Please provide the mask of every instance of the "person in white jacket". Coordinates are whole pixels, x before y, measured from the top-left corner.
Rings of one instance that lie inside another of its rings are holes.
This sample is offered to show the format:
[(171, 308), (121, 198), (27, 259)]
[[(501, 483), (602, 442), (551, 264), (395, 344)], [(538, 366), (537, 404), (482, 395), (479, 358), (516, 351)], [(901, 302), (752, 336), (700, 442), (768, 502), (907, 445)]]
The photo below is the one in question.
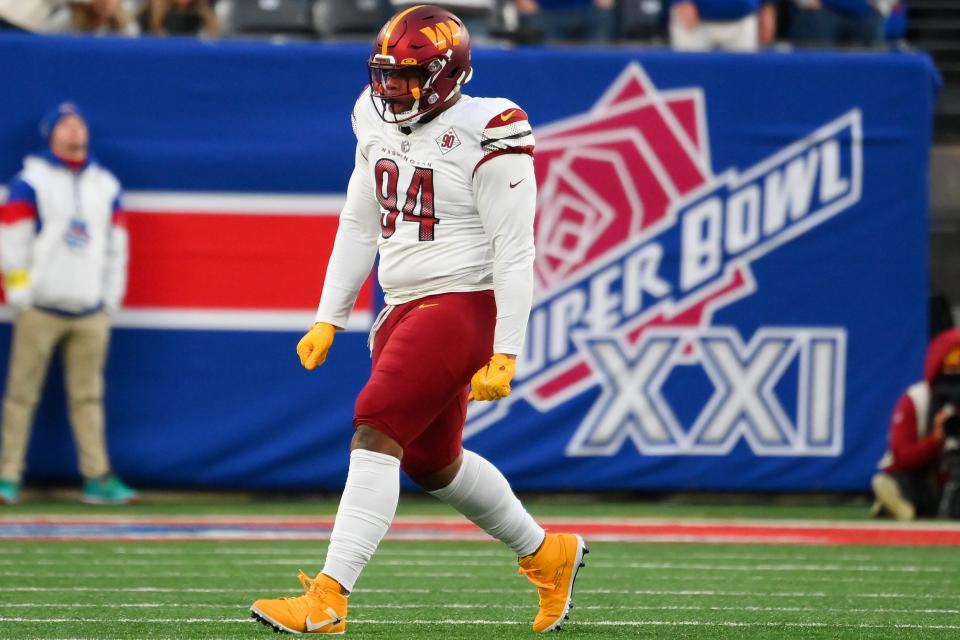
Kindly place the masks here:
[(126, 287), (128, 238), (121, 214), (119, 181), (89, 155), (89, 129), (82, 114), (73, 103), (62, 103), (48, 113), (41, 123), (41, 131), (49, 142), (48, 150), (26, 157), (23, 169), (10, 184), (7, 203), (0, 211), (0, 263), (7, 302), (16, 312), (2, 415), (2, 447), (0, 451), (0, 504), (17, 501), (33, 417), (51, 357), (58, 349), (62, 352), (69, 403), (69, 412), (79, 456), (79, 469), (85, 480), (81, 499), (89, 503), (129, 503), (138, 495), (111, 472), (105, 444), (103, 377), (110, 332), (110, 313), (119, 307)]

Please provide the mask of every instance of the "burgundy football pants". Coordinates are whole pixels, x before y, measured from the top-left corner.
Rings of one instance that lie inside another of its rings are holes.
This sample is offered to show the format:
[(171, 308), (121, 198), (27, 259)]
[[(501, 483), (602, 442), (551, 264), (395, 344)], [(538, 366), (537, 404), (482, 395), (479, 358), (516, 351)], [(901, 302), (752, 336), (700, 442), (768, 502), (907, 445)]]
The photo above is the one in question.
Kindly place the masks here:
[(489, 361), (492, 354), (496, 313), (495, 297), (492, 291), (483, 291), (432, 295), (395, 307), (374, 336), (372, 372), (368, 382), (357, 398), (354, 425), (365, 424), (387, 435), (401, 445), (404, 451), (401, 466), (408, 475), (415, 478), (438, 471), (453, 462), (462, 451), (462, 431), (466, 416), (468, 385), (473, 374)]

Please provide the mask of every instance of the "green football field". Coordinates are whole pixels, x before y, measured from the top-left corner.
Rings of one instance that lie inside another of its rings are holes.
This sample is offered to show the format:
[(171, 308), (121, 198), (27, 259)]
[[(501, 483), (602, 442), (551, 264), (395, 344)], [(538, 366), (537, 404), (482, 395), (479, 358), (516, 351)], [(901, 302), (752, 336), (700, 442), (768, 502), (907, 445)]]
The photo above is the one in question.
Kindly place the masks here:
[[(960, 638), (960, 547), (828, 546), (773, 544), (663, 543), (594, 542), (578, 581), (572, 615), (561, 634), (579, 638)], [(197, 541), (157, 542), (0, 540), (0, 639), (267, 638), (274, 632), (248, 619), (248, 607), (255, 598), (298, 594), (297, 569), (313, 573), (322, 567), (325, 543), (316, 541)], [(366, 570), (350, 600), (349, 638), (528, 638), (536, 606), (536, 592), (516, 571), (515, 556), (495, 542), (386, 541)], [(847, 522), (863, 519), (863, 508), (709, 507), (623, 504), (565, 505), (532, 503), (533, 513), (578, 516), (597, 514), (645, 517), (744, 517), (744, 512), (796, 519), (802, 514), (825, 513)], [(234, 514), (302, 515), (304, 508), (300, 502), (266, 505), (158, 505), (94, 511), (146, 520), (159, 515)], [(16, 506), (0, 512), (0, 526), (5, 518), (89, 514), (89, 508), (53, 503)], [(437, 514), (433, 504), (414, 501), (401, 515)], [(320, 503), (319, 510), (329, 515), (333, 503)]]

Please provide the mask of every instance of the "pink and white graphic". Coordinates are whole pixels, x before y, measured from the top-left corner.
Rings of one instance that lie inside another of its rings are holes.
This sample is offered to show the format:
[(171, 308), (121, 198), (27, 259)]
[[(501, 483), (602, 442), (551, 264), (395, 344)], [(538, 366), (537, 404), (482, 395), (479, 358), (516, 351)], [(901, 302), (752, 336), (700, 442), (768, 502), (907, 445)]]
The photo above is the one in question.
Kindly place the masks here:
[(705, 108), (701, 89), (657, 92), (638, 64), (630, 64), (590, 112), (537, 130), (536, 170), (540, 191), (537, 215), (537, 275), (540, 287), (552, 288), (571, 276), (578, 268), (598, 260), (625, 241), (664, 218), (670, 203), (712, 180), (707, 142)]
[[(538, 129), (536, 171), (539, 185), (536, 234), (538, 260), (535, 268), (538, 288), (545, 293), (578, 277), (578, 271), (595, 263), (624, 245), (626, 241), (651, 230), (664, 220), (671, 204), (713, 181), (709, 152), (704, 95), (699, 88), (659, 92), (638, 64), (630, 64), (588, 113)], [(532, 401), (542, 399), (553, 405), (582, 391), (593, 376), (585, 360), (577, 359), (537, 386)], [(636, 342), (645, 327), (667, 324), (698, 325), (706, 322), (705, 312), (718, 297), (748, 292), (748, 278), (738, 277), (708, 297), (670, 317), (649, 318), (629, 333), (629, 342)]]

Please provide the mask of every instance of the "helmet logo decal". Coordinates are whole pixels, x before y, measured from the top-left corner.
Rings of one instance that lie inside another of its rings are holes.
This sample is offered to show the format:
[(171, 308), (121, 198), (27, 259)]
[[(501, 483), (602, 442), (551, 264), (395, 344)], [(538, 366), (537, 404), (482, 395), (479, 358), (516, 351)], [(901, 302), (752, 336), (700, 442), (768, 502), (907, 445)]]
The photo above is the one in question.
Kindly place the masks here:
[(428, 27), (421, 28), (420, 31), (436, 46), (438, 50), (443, 51), (449, 47), (459, 45), (461, 33), (460, 27), (453, 20), (449, 20), (445, 23), (441, 22), (436, 23), (434, 28)]

